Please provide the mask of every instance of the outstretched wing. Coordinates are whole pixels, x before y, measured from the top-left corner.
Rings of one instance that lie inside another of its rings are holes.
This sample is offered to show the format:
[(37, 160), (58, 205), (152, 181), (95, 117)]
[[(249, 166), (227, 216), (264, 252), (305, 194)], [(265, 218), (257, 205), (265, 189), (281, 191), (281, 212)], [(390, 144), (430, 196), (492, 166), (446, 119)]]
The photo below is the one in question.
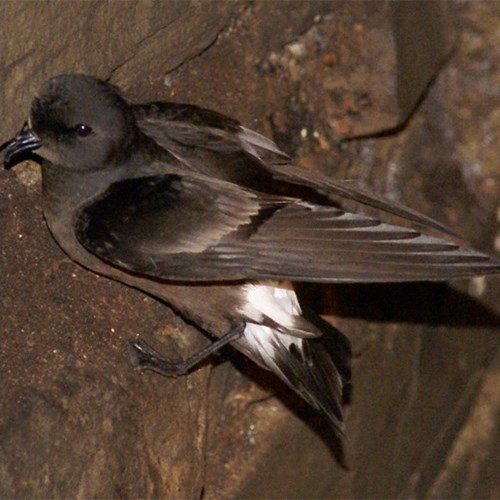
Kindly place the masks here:
[(224, 281), (271, 278), (302, 281), (349, 282), (438, 280), (498, 271), (500, 265), (481, 253), (460, 247), (446, 240), (421, 234), (415, 230), (383, 223), (374, 218), (348, 212), (339, 208), (315, 205), (296, 199), (265, 195), (222, 181), (199, 175), (168, 174), (131, 179), (115, 183), (95, 201), (81, 209), (75, 229), (77, 238), (88, 250), (107, 262), (132, 272), (162, 280), (191, 281)]
[[(319, 193), (348, 210), (361, 211), (378, 211), (377, 217), (387, 222), (395, 215), (402, 221), (409, 221), (456, 236), (451, 230), (436, 221), (398, 203), (393, 203), (350, 182), (335, 180), (314, 172), (293, 166), (290, 158), (271, 140), (254, 131), (244, 127), (237, 121), (214, 111), (187, 104), (157, 102), (132, 106), (139, 128), (183, 163), (199, 173), (219, 178), (259, 191), (265, 189), (287, 193), (289, 189), (305, 188), (314, 197)], [(306, 192), (300, 193), (307, 196)]]

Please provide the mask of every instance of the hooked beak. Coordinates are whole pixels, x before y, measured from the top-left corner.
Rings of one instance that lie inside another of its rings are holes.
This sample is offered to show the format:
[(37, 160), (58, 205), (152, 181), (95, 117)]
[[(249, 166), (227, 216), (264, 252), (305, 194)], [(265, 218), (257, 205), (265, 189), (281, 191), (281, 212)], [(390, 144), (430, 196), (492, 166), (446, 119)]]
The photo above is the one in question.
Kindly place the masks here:
[(42, 142), (33, 130), (29, 126), (27, 122), (26, 122), (20, 132), (16, 136), (16, 137), (0, 146), (0, 151), (5, 149), (4, 166), (8, 170), (22, 159), (24, 159), (26, 153), (34, 151), (42, 146)]

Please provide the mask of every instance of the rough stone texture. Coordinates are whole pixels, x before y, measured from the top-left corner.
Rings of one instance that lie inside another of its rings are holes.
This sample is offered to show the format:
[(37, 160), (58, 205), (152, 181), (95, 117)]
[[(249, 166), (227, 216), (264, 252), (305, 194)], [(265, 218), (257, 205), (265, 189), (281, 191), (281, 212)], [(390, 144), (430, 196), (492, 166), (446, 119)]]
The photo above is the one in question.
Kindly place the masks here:
[[(41, 214), (37, 167), (27, 164), (0, 174), (1, 353), (0, 364), (0, 496), (5, 497), (266, 497), (497, 497), (499, 488), (494, 459), (499, 440), (498, 361), (498, 277), (444, 285), (306, 286), (302, 295), (350, 337), (354, 346), (354, 390), (347, 418), (349, 439), (343, 450), (327, 429), (324, 421), (279, 382), (227, 348), (223, 354), (233, 362), (203, 367), (188, 377), (174, 380), (133, 372), (124, 348), (125, 339), (141, 333), (173, 356), (184, 357), (206, 343), (202, 336), (155, 300), (79, 268), (62, 254), (45, 229)], [(204, 105), (226, 113), (271, 136), (303, 166), (356, 181), (442, 220), (483, 250), (492, 251), (498, 228), (496, 215), (499, 199), (499, 9), (496, 3), (404, 2), (76, 2), (52, 1), (42, 2), (1, 1), (0, 104), (3, 114), (0, 133), (6, 140), (23, 123), (32, 92), (51, 74), (76, 71), (91, 73), (121, 85), (132, 100), (167, 99)]]
[[(2, 497), (102, 497), (117, 496), (150, 497), (195, 496), (201, 490), (204, 448), (206, 392), (208, 371), (205, 367), (188, 378), (168, 381), (148, 375), (138, 376), (130, 367), (124, 346), (125, 340), (140, 332), (150, 335), (160, 327), (162, 335), (179, 337), (177, 357), (182, 354), (186, 327), (166, 308), (136, 292), (87, 272), (69, 261), (56, 246), (43, 226), (38, 192), (24, 188), (12, 175), (2, 175), (0, 206), (2, 293), (0, 432), (0, 489)], [(195, 334), (192, 348), (201, 343)]]

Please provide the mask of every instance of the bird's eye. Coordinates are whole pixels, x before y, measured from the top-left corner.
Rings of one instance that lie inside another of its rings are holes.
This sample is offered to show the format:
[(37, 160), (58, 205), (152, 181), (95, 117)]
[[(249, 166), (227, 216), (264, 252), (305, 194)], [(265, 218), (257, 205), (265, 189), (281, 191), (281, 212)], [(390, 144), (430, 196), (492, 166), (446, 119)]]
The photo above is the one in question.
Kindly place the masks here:
[(92, 132), (92, 128), (90, 126), (83, 124), (79, 124), (75, 126), (75, 130), (77, 134), (81, 137), (85, 137), (89, 136)]

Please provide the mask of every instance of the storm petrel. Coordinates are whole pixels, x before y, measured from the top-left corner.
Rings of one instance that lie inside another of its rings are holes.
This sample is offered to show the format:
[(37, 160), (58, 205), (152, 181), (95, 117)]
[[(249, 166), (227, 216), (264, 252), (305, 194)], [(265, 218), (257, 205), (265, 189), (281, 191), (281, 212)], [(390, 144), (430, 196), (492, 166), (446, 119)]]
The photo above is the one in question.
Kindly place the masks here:
[(259, 365), (275, 373), (310, 404), (327, 415), (338, 435), (343, 435), (343, 392), (350, 379), (350, 344), (342, 333), (299, 303), (291, 281), (337, 283), (425, 281), (475, 276), (500, 271), (500, 262), (452, 241), (438, 222), (345, 183), (296, 167), (274, 142), (219, 113), (191, 105), (162, 102), (129, 105), (115, 86), (88, 75), (61, 75), (47, 81), (32, 102), (29, 120), (16, 137), (5, 145), (5, 167), (9, 167), (34, 150), (42, 165), (44, 215), (53, 236), (70, 258), (87, 268), (158, 297), (217, 338), (209, 347), (180, 363), (171, 362), (142, 340), (130, 340), (129, 349), (137, 366), (169, 375), (183, 374), (221, 346), (230, 343)]

